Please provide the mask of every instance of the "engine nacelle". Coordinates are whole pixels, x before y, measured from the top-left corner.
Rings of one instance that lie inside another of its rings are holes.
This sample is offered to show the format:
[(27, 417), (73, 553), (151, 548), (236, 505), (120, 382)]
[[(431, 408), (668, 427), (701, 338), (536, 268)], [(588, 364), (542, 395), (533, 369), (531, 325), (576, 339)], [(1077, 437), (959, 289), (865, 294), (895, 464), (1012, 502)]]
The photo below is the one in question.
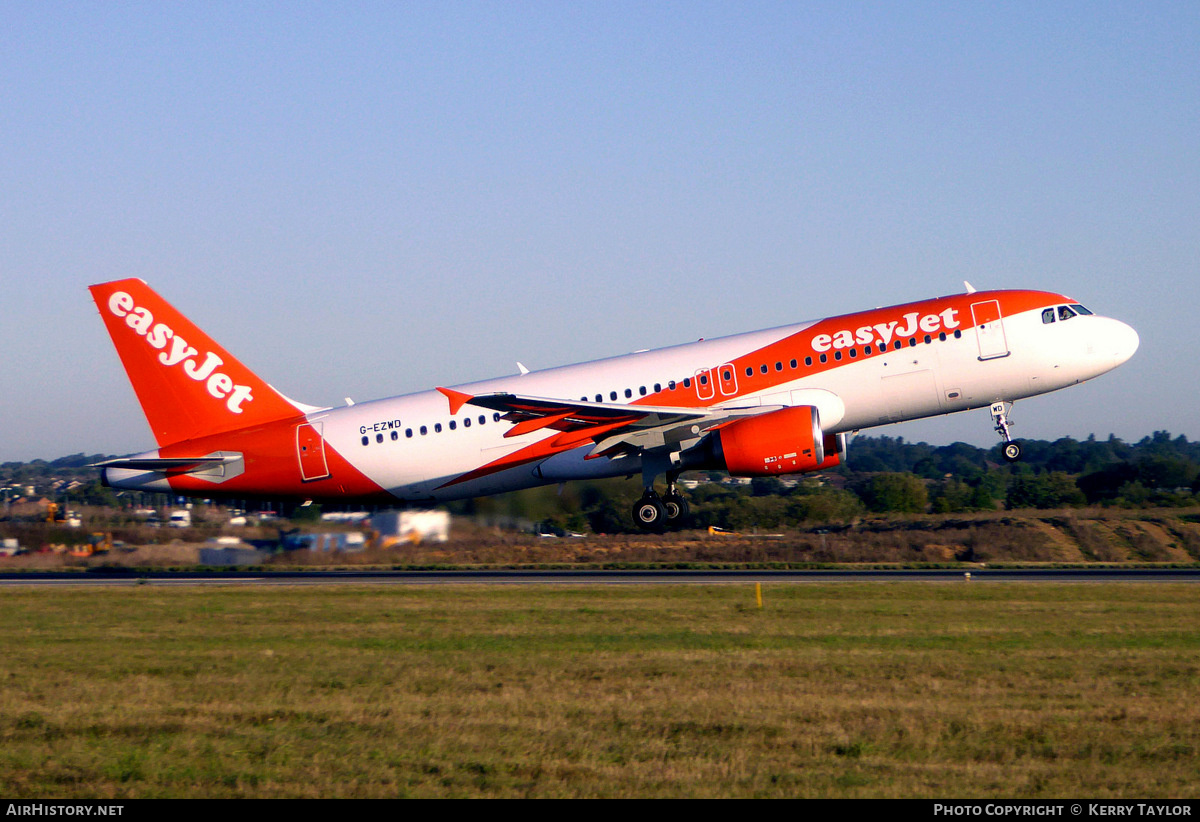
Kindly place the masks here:
[(846, 458), (847, 444), (847, 435), (843, 433), (832, 434), (826, 433), (823, 438), (825, 460), (813, 470), (826, 470), (843, 464)]
[[(841, 453), (837, 450), (826, 457), (827, 438), (822, 434), (818, 409), (813, 406), (797, 406), (735, 421), (716, 432), (714, 448), (717, 460), (733, 476), (766, 476), (807, 472), (835, 466), (840, 463)], [(830, 444), (836, 449), (838, 444), (836, 437), (829, 435)], [(841, 449), (844, 454), (844, 438)]]

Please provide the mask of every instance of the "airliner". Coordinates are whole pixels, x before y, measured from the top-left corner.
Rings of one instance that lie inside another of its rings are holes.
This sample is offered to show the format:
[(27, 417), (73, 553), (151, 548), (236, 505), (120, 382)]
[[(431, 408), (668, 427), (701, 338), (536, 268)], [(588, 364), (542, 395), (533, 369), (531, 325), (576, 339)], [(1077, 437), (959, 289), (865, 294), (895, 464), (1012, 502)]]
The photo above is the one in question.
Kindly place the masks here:
[(1065, 295), (1031, 290), (978, 291), (965, 282), (965, 293), (538, 371), (519, 366), (520, 374), (339, 407), (314, 407), (291, 400), (259, 377), (138, 278), (93, 285), (90, 290), (159, 446), (143, 453), (98, 463), (109, 487), (203, 497), (382, 505), (429, 504), (572, 480), (640, 475), (644, 491), (631, 513), (638, 526), (655, 532), (685, 524), (689, 506), (675, 485), (682, 471), (719, 469), (744, 478), (824, 471), (845, 462), (848, 435), (875, 426), (986, 407), (1010, 462), (1021, 457), (1021, 444), (1009, 435), (1014, 401), (1075, 385), (1127, 362), (1139, 346), (1137, 331), (1116, 319), (1099, 316)]

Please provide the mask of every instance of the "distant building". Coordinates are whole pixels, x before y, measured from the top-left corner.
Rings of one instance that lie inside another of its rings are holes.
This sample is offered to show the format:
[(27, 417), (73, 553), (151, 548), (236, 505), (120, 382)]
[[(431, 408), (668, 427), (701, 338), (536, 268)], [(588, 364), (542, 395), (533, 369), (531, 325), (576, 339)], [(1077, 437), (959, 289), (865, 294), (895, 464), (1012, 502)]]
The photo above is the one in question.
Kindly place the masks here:
[(450, 527), (450, 514), (445, 511), (415, 511), (384, 511), (373, 516), (370, 521), (372, 528), (380, 534), (380, 544), (386, 547), (401, 542), (444, 542), (448, 540)]
[(364, 550), (367, 544), (365, 535), (360, 532), (327, 532), (320, 533), (290, 534), (284, 537), (283, 544), (285, 550), (306, 550), (317, 553), (321, 553), (337, 551), (346, 552), (356, 552)]

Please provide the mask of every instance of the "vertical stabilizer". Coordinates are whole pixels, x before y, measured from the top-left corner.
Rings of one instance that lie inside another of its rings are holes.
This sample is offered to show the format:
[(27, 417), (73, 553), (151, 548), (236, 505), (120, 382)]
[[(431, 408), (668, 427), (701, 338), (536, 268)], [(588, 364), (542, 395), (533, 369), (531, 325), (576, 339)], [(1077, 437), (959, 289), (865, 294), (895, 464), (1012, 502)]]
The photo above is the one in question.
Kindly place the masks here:
[(189, 439), (301, 415), (301, 409), (262, 380), (138, 278), (90, 286), (90, 290), (160, 447)]

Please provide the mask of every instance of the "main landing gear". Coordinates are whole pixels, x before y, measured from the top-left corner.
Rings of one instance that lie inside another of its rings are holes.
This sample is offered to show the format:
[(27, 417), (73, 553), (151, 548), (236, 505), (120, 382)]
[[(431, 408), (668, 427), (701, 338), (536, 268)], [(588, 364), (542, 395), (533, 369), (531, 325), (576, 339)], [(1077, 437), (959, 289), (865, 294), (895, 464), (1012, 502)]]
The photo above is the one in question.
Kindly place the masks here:
[(660, 497), (653, 487), (653, 476), (650, 477), (643, 494), (633, 508), (633, 519), (644, 530), (661, 533), (668, 527), (677, 527), (687, 520), (689, 510), (688, 503), (675, 487), (679, 472), (667, 472), (667, 492)]
[(990, 410), (995, 429), (1004, 441), (1002, 452), (1004, 459), (1011, 463), (1020, 460), (1022, 453), (1022, 447), (1020, 443), (1012, 438), (1009, 430), (1012, 424), (1008, 419), (1008, 413), (1012, 408), (1012, 403), (1002, 402), (993, 403)]

